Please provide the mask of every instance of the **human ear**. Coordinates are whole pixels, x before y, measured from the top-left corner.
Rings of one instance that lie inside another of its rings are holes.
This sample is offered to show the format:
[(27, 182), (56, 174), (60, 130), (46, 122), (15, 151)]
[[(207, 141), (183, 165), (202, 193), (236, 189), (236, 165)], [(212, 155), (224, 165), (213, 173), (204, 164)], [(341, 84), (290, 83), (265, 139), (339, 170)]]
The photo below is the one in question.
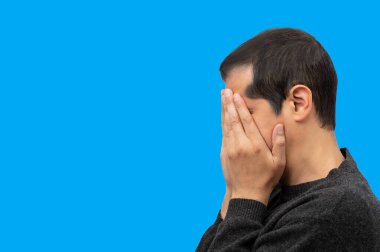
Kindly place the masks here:
[(293, 117), (295, 121), (302, 121), (306, 119), (309, 115), (311, 113), (312, 107), (312, 93), (310, 89), (306, 86), (302, 84), (296, 84), (296, 85), (292, 87), (290, 91), (289, 90), (288, 98), (291, 104), (292, 112)]

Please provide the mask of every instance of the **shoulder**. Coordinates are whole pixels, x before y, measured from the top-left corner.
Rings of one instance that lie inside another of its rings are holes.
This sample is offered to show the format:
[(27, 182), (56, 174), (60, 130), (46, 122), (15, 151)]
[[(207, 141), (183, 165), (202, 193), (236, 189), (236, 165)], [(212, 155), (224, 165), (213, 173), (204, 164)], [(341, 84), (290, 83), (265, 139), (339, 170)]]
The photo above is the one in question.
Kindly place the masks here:
[(336, 231), (342, 240), (346, 242), (349, 249), (356, 249), (365, 247), (366, 251), (380, 251), (380, 202), (373, 194), (365, 193), (366, 190), (362, 190), (359, 188), (349, 187), (340, 198), (332, 212), (331, 219), (331, 223), (336, 226)]
[(380, 249), (380, 201), (371, 193), (369, 193), (366, 187), (361, 187), (360, 184), (351, 184), (342, 186), (337, 190), (326, 190), (326, 192), (321, 194), (317, 200), (321, 207), (322, 208), (326, 207), (326, 210), (321, 210), (321, 214), (318, 216), (317, 220), (325, 224), (328, 229), (333, 231), (345, 245), (349, 249), (358, 250), (373, 251), (374, 248)]
[(283, 216), (279, 222), (279, 226), (297, 225), (297, 223), (303, 223), (308, 227), (307, 232), (319, 233), (321, 235), (327, 235), (336, 242), (343, 244), (348, 250), (361, 251), (380, 251), (380, 204), (377, 198), (367, 193), (356, 186), (347, 185), (343, 185), (336, 188), (328, 187), (320, 188), (306, 194), (298, 200), (289, 212)]

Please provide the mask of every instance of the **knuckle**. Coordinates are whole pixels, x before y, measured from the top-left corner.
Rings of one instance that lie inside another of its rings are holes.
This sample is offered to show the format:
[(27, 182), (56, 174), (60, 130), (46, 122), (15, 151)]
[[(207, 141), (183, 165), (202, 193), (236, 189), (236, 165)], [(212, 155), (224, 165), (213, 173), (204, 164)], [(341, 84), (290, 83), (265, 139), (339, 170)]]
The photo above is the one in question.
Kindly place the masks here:
[(274, 166), (273, 168), (276, 172), (277, 170), (282, 168), (285, 167), (286, 163), (287, 162), (283, 159), (277, 157), (277, 158), (274, 159), (275, 168)]
[(261, 148), (254, 147), (256, 148), (253, 149), (253, 153), (256, 155), (262, 154), (260, 153), (262, 152)]
[(246, 150), (240, 145), (241, 146), (237, 146), (235, 152), (236, 150), (236, 155), (241, 156), (245, 154), (246, 154)]
[(280, 138), (277, 140), (277, 144), (280, 146), (285, 146), (285, 139), (284, 138)]
[(237, 155), (235, 151), (230, 150), (229, 152), (228, 150), (227, 156), (229, 159), (233, 159), (236, 158), (236, 154)]
[(252, 119), (246, 116), (245, 115), (242, 119), (242, 122), (247, 125), (251, 125), (250, 124), (252, 121)]
[(233, 116), (231, 119), (231, 123), (230, 121), (231, 125), (233, 125), (240, 124), (240, 120), (239, 119), (237, 116)]

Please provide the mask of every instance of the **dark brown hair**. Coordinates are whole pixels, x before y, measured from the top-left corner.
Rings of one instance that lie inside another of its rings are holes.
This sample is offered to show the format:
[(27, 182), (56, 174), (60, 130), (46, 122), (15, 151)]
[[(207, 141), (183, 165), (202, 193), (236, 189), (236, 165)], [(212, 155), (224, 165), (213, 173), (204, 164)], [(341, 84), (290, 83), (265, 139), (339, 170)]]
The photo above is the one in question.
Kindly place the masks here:
[(238, 47), (225, 58), (221, 64), (219, 69), (223, 80), (225, 81), (231, 69), (240, 65), (252, 65), (253, 79), (251, 84), (247, 87), (245, 95), (251, 98), (263, 98), (269, 101), (273, 110), (276, 115), (280, 114), (283, 102), (286, 98), (291, 87), (297, 84), (303, 84), (311, 90), (313, 98), (313, 102), (322, 127), (335, 130), (335, 111), (337, 84), (337, 76), (331, 59), (328, 54), (319, 42), (311, 35), (299, 29), (291, 28), (274, 28), (262, 32), (242, 44)]

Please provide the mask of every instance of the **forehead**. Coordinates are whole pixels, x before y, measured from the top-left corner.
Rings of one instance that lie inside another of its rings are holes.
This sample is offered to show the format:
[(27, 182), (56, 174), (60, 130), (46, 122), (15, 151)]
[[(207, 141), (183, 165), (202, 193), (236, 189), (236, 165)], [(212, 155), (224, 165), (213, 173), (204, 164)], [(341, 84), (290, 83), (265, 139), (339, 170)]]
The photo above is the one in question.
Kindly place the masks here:
[(238, 93), (242, 96), (245, 97), (245, 90), (247, 87), (252, 81), (253, 77), (252, 70), (252, 66), (250, 65), (241, 65), (243, 66), (239, 66), (232, 68), (228, 74), (226, 81), (225, 79), (226, 88), (227, 88), (231, 89), (234, 93)]
[(262, 98), (253, 98), (245, 96), (245, 91), (248, 86), (252, 83), (253, 77), (252, 69), (252, 65), (240, 65), (231, 69), (225, 81), (226, 88), (232, 89), (233, 93), (238, 93), (242, 97), (246, 104), (249, 109), (254, 108), (258, 110), (265, 111), (269, 111), (270, 107), (269, 102)]

